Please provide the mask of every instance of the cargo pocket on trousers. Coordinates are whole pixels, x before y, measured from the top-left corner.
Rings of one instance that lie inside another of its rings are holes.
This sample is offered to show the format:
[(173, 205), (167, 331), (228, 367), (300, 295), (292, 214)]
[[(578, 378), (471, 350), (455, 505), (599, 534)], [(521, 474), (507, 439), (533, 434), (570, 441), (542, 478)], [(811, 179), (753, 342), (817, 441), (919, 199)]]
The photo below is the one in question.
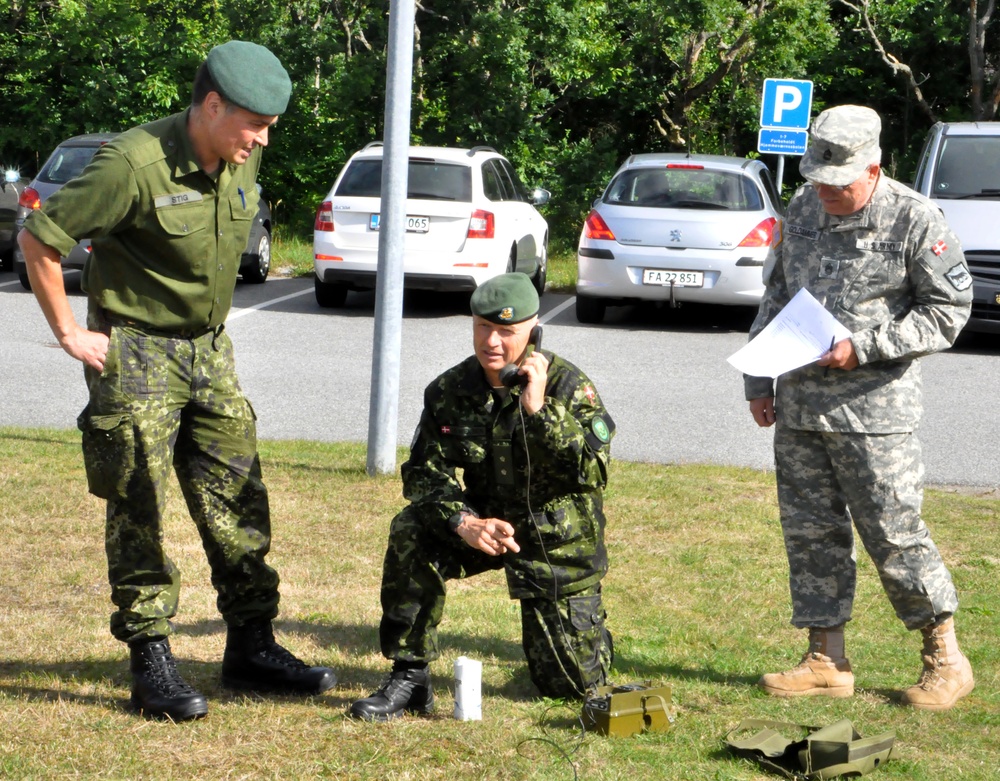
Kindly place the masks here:
[(131, 416), (121, 413), (109, 415), (91, 415), (87, 406), (77, 419), (77, 424), (82, 434), (82, 447), (89, 490), (93, 495), (106, 499), (125, 497), (129, 477), (133, 472), (134, 452), (134, 434)]
[(597, 629), (602, 626), (605, 615), (603, 607), (601, 594), (594, 594), (584, 596), (568, 597), (567, 602), (570, 621), (577, 635), (584, 634)]

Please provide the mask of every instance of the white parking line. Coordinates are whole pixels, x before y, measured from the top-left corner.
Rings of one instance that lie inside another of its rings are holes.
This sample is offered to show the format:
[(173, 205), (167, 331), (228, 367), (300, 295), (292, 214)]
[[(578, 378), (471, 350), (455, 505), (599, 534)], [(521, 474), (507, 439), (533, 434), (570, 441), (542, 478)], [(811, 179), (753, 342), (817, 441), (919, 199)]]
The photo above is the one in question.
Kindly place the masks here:
[(302, 290), (262, 302), (249, 307), (231, 310), (227, 318), (227, 322), (257, 311), (300, 296), (314, 293), (313, 287), (309, 287)]
[(550, 311), (540, 318), (539, 322), (543, 324), (551, 320), (575, 303), (576, 297), (572, 296), (557, 307)]
[(10, 286), (12, 286), (16, 284), (18, 285), (20, 284), (19, 280), (15, 280), (7, 282), (0, 283), (0, 288)]

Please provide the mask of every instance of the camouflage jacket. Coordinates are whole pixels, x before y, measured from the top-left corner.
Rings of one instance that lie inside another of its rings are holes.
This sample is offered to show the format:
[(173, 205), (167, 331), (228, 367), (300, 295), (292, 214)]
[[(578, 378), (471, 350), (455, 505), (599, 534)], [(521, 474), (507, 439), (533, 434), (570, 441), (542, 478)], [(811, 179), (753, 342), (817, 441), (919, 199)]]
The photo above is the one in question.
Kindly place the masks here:
[(599, 581), (607, 571), (602, 494), (606, 482), (614, 424), (589, 379), (572, 364), (545, 350), (549, 364), (545, 404), (535, 415), (521, 414), (519, 387), (504, 393), (491, 389), (475, 355), (440, 375), (425, 391), (424, 407), (407, 462), (402, 465), (403, 493), (436, 535), (455, 535), (447, 523), (460, 512), (503, 519), (513, 525), (521, 553), (505, 555), (505, 567), (512, 598), (552, 595), (554, 583), (562, 594), (574, 593)]
[(948, 348), (954, 341), (970, 315), (972, 282), (958, 239), (947, 225), (941, 211), (927, 199), (883, 174), (868, 204), (857, 213), (844, 217), (828, 216), (810, 184), (797, 190), (775, 235), (764, 271), (766, 289), (749, 338), (756, 336), (802, 287), (808, 289), (850, 332), (860, 365), (852, 371), (830, 370), (812, 364), (779, 376), (776, 394), (772, 379), (744, 376), (746, 399), (774, 396), (778, 423), (802, 430), (868, 433), (900, 433), (914, 430), (923, 410), (918, 357)]

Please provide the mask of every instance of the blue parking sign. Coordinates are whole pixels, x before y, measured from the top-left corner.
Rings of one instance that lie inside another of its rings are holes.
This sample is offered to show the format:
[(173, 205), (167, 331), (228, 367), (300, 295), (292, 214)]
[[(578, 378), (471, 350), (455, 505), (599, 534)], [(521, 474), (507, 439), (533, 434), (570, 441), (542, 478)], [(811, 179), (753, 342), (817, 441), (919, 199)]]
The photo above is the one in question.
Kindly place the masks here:
[(760, 125), (764, 128), (773, 128), (789, 130), (804, 130), (808, 129), (810, 119), (813, 83), (806, 80), (776, 79), (765, 79), (761, 106)]

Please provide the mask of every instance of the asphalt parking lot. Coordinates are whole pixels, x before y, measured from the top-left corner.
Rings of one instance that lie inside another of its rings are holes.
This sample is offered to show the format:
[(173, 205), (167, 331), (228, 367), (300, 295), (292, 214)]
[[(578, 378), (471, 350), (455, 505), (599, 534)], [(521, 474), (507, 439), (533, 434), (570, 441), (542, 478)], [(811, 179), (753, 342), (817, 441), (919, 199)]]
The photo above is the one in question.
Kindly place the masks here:
[[(752, 312), (729, 307), (687, 307), (674, 311), (652, 307), (611, 309), (603, 326), (582, 326), (575, 321), (572, 296), (547, 293), (543, 298), (544, 346), (578, 364), (590, 376), (618, 425), (613, 451), (616, 458), (663, 463), (703, 462), (772, 469), (771, 432), (755, 427), (742, 396), (742, 378), (725, 360), (745, 343)], [(351, 294), (343, 310), (321, 310), (314, 301), (311, 279), (272, 278), (264, 285), (238, 285), (227, 328), (234, 342), (241, 379), (258, 415), (260, 437), (276, 439), (297, 438), (327, 441), (364, 441), (368, 437), (374, 295)], [(923, 360), (925, 413), (921, 432), (929, 483), (992, 488), (1000, 484), (1000, 445), (993, 431), (1000, 360), (1000, 337), (963, 337), (955, 349)], [(0, 425), (70, 428), (87, 400), (80, 366), (57, 347), (32, 295), (23, 290), (12, 273), (0, 274), (0, 303), (5, 333), (1, 342)], [(466, 296), (407, 295), (404, 312), (397, 441), (407, 445), (419, 416), (423, 389), (436, 375), (472, 352)], [(70, 300), (81, 323), (87, 306), (83, 294), (73, 291)]]

